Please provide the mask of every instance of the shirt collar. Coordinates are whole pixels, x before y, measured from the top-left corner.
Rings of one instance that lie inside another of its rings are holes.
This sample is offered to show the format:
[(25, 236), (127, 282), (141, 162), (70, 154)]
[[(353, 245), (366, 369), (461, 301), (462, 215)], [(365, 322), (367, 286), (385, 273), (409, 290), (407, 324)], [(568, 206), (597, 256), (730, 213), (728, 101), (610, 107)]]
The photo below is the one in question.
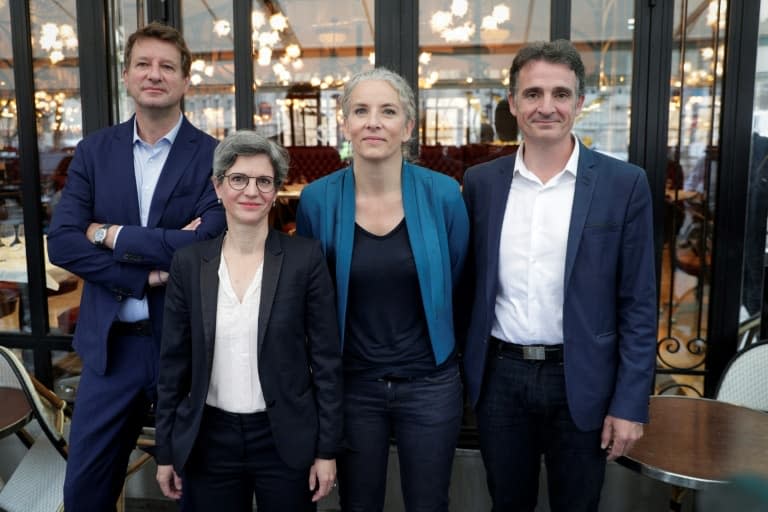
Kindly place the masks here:
[[(173, 144), (178, 133), (180, 129), (183, 119), (183, 114), (179, 113), (179, 118), (175, 126), (165, 135), (158, 141), (165, 140), (171, 145)], [(133, 144), (136, 144), (136, 142), (140, 142), (146, 145), (146, 142), (142, 140), (138, 133), (138, 129), (136, 117), (134, 115), (133, 132)]]
[[(575, 178), (577, 176), (580, 151), (580, 141), (575, 134), (571, 134), (572, 139), (574, 142), (574, 147), (569, 158), (566, 163), (564, 168), (556, 177), (561, 175), (565, 172), (567, 172)], [(533, 174), (527, 167), (524, 161), (523, 156), (525, 142), (523, 140), (516, 154), (514, 172), (521, 174), (529, 179), (533, 179)]]

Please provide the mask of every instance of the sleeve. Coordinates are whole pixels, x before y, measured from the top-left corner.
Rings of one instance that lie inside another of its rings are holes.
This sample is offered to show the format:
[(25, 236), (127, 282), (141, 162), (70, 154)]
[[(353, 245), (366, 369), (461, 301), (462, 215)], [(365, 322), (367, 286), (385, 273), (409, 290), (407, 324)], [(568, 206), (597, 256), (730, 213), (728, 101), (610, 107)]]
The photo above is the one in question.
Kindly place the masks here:
[(174, 258), (171, 265), (166, 293), (158, 378), (156, 415), (155, 419), (156, 435), (156, 446), (155, 457), (158, 464), (172, 464), (172, 448), (171, 439), (178, 406), (190, 391), (192, 354), (191, 349), (191, 324), (187, 297), (191, 296), (192, 291), (185, 289), (184, 276), (190, 273), (184, 269), (179, 258)]
[(306, 313), (305, 324), (310, 356), (310, 360), (318, 412), (318, 423), (319, 424), (316, 458), (331, 459), (336, 457), (340, 449), (343, 429), (342, 412), (342, 369), (341, 348), (336, 318), (335, 295), (328, 269), (321, 251), (319, 242), (313, 240), (306, 297)]
[(648, 421), (648, 402), (655, 370), (657, 329), (657, 302), (651, 197), (648, 183), (644, 172), (640, 171), (631, 192), (624, 224), (619, 273), (617, 305), (618, 365), (614, 394), (609, 409), (609, 415), (633, 421), (644, 422)]
[(143, 296), (150, 268), (142, 265), (128, 264), (115, 261), (112, 252), (95, 246), (85, 236), (86, 230), (94, 218), (94, 201), (95, 189), (92, 165), (89, 160), (87, 147), (82, 140), (76, 150), (68, 171), (66, 184), (54, 214), (48, 236), (48, 255), (51, 262), (72, 272), (84, 279), (106, 287), (117, 294), (138, 297)]

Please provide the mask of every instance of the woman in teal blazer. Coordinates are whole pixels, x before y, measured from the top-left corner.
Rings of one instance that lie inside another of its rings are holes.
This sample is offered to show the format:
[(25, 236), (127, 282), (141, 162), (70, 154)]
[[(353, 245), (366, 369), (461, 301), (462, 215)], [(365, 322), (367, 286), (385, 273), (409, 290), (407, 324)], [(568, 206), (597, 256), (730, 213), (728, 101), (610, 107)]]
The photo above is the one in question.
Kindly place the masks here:
[(402, 490), (406, 509), (448, 510), (448, 490), (454, 450), (460, 427), (462, 411), (462, 387), (455, 355), (452, 294), (462, 268), (468, 244), (469, 220), (455, 179), (406, 162), (402, 154), (415, 124), (414, 92), (400, 76), (382, 67), (356, 75), (346, 84), (342, 101), (344, 134), (353, 146), (353, 165), (305, 186), (297, 213), (297, 233), (319, 239), (336, 284), (338, 319), (344, 354), (344, 403), (346, 452), (338, 459), (341, 502), (344, 512), (382, 510), (390, 439), (394, 437), (398, 446)]

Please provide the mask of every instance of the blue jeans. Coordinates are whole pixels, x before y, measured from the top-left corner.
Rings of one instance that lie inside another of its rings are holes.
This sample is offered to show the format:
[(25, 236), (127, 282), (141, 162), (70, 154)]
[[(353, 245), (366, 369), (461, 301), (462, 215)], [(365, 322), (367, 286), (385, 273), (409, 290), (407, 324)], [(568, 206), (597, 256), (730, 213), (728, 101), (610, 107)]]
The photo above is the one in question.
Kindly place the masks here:
[(578, 512), (597, 511), (605, 472), (606, 454), (600, 447), (601, 429), (585, 432), (578, 429), (571, 418), (566, 398), (563, 363), (524, 360), (515, 355), (490, 353), (483, 389), (477, 408), (477, 414), (481, 451), (487, 474), (487, 481), (493, 504), (493, 512), (534, 511), (537, 503), (539, 474), (541, 455), (545, 457), (550, 505), (552, 512)]
[(368, 380), (364, 377), (345, 377), (344, 388), (345, 440), (348, 448), (339, 460), (339, 475), (341, 503), (343, 512), (376, 512), (383, 510), (390, 436), (397, 442), (400, 467), (401, 486), (406, 510), (410, 512), (447, 512), (451, 469), (462, 418), (462, 387), (458, 367), (454, 363), (428, 376), (411, 380)]

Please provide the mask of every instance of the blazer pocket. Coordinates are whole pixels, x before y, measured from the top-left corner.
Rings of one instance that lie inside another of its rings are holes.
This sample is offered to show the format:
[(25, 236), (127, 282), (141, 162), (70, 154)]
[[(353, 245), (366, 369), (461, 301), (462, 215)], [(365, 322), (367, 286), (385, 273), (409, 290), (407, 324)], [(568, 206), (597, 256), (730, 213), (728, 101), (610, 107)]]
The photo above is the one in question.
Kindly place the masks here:
[(615, 331), (605, 333), (601, 334), (595, 336), (595, 341), (598, 345), (603, 346), (608, 346), (616, 344), (617, 335)]

